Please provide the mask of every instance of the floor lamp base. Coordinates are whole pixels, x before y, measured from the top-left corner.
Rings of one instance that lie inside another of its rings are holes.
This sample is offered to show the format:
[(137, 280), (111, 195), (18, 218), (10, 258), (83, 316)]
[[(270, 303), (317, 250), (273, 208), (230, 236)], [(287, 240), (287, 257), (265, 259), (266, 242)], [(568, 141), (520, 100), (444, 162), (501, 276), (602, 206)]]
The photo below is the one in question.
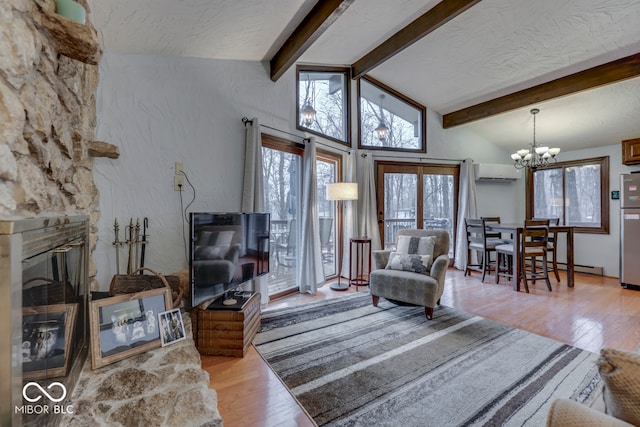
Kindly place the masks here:
[(341, 283), (339, 280), (337, 283), (334, 283), (330, 284), (330, 288), (333, 290), (340, 291), (345, 291), (349, 288), (349, 284), (345, 282)]

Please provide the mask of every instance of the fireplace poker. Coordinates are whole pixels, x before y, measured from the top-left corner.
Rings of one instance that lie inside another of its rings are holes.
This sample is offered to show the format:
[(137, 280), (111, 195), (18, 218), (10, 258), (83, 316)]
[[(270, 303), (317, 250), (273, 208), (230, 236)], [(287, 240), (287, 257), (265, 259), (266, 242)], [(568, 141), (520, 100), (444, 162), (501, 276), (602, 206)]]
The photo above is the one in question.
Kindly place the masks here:
[(140, 223), (139, 218), (136, 219), (135, 232), (135, 241), (134, 239), (135, 247), (135, 254), (134, 265), (133, 270), (137, 270), (139, 266), (139, 258), (140, 236)]
[(133, 222), (133, 218), (130, 218), (130, 222), (128, 226), (126, 227), (125, 232), (126, 233), (128, 237), (126, 241), (127, 241), (129, 248), (128, 258), (127, 273), (129, 276), (132, 272), (133, 252), (133, 227), (134, 229)]
[[(144, 216), (143, 223), (143, 233), (141, 239), (141, 246), (142, 244), (141, 251), (140, 264), (140, 268), (144, 268), (145, 255), (147, 240), (148, 218)], [(143, 271), (140, 271), (140, 274), (143, 274)]]
[(114, 225), (114, 230), (115, 238), (113, 242), (114, 247), (115, 245), (116, 259), (116, 274), (120, 274), (119, 267), (119, 248), (121, 243), (119, 240), (119, 225), (117, 219), (118, 218), (115, 218)]

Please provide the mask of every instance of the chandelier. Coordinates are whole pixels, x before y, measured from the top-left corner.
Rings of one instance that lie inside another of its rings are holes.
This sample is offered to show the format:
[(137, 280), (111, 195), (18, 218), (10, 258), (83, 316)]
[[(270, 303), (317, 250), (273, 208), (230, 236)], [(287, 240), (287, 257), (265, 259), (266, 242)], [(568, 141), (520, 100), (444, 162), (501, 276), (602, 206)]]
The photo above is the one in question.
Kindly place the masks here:
[(539, 146), (536, 142), (535, 136), (536, 122), (536, 116), (540, 111), (539, 109), (535, 108), (530, 111), (533, 116), (533, 141), (530, 145), (530, 149), (521, 149), (511, 155), (511, 157), (514, 161), (514, 166), (516, 169), (529, 168), (533, 171), (548, 166), (548, 165), (556, 162), (556, 155), (560, 152), (560, 148), (550, 148), (547, 146)]
[(303, 105), (300, 109), (300, 113), (303, 125), (306, 127), (310, 127), (313, 123), (316, 117), (316, 111), (313, 106), (313, 102), (315, 93), (315, 84), (311, 81), (311, 77), (308, 73), (307, 75), (305, 93), (305, 100)]
[(308, 127), (312, 125), (315, 119), (316, 113), (316, 111), (311, 104), (311, 102), (307, 100), (305, 104), (303, 106), (300, 111), (301, 113), (304, 126)]
[(385, 95), (380, 93), (380, 102), (379, 106), (380, 120), (378, 127), (375, 130), (377, 136), (379, 140), (383, 142), (386, 140), (389, 130), (389, 129), (385, 123), (384, 119), (383, 108), (382, 106)]

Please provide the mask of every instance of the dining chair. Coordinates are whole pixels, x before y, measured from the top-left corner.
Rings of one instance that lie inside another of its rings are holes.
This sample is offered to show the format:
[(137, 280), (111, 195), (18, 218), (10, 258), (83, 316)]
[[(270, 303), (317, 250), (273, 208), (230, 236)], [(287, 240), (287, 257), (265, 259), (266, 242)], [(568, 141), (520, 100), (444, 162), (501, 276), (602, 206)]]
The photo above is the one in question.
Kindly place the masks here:
[[(522, 276), (526, 292), (529, 293), (528, 280), (532, 280), (533, 284), (538, 279), (544, 279), (548, 290), (552, 290), (551, 285), (549, 280), (547, 264), (548, 260), (548, 247), (549, 219), (543, 220), (525, 220), (522, 236), (522, 259), (521, 263), (522, 267)], [(542, 271), (538, 273), (537, 266), (537, 258), (541, 256), (542, 264)], [(527, 260), (529, 260), (529, 265), (530, 269), (527, 269)]]
[[(495, 268), (495, 260), (492, 260), (491, 253), (495, 253), (495, 249), (497, 245), (505, 243), (502, 239), (494, 237), (487, 237), (486, 232), (486, 220), (480, 219), (465, 218), (465, 223), (467, 239), (467, 264), (465, 268), (465, 276), (470, 274), (470, 270), (482, 272), (482, 277), (481, 281), (484, 282), (487, 272), (491, 272), (492, 268)], [(472, 263), (471, 259), (472, 251), (477, 253), (482, 256), (477, 263)]]
[[(548, 242), (548, 252), (550, 252), (552, 261), (552, 269), (556, 278), (556, 282), (560, 282), (560, 280), (557, 263), (557, 252), (556, 248), (557, 240), (555, 232), (549, 231)], [(549, 226), (557, 226), (559, 223), (559, 218), (546, 218), (534, 217), (533, 220), (549, 220)]]
[(494, 217), (481, 217), (482, 220), (484, 220), (485, 226), (485, 234), (487, 238), (492, 239), (502, 239), (502, 233), (498, 232), (488, 231), (486, 229), (486, 224), (489, 223), (495, 223), (500, 224), (501, 220), (502, 219), (498, 216)]
[(514, 279), (513, 268), (513, 264), (515, 253), (514, 245), (512, 241), (508, 243), (503, 243), (496, 246), (496, 266), (495, 270), (496, 278), (496, 283), (499, 284), (500, 277), (505, 277), (509, 279)]

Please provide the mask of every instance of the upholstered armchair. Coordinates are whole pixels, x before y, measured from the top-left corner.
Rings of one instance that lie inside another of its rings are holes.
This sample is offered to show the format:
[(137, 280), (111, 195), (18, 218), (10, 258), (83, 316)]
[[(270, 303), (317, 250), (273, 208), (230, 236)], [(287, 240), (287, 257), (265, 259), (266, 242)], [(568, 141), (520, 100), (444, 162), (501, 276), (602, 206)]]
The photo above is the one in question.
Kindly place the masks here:
[(449, 258), (448, 254), (450, 237), (446, 230), (414, 230), (399, 230), (398, 235), (398, 243), (395, 251), (379, 250), (372, 252), (372, 271), (370, 275), (370, 290), (372, 297), (373, 305), (377, 306), (380, 296), (391, 300), (425, 307), (425, 314), (428, 319), (432, 319), (433, 309), (439, 302), (444, 289), (445, 276), (449, 263)]

